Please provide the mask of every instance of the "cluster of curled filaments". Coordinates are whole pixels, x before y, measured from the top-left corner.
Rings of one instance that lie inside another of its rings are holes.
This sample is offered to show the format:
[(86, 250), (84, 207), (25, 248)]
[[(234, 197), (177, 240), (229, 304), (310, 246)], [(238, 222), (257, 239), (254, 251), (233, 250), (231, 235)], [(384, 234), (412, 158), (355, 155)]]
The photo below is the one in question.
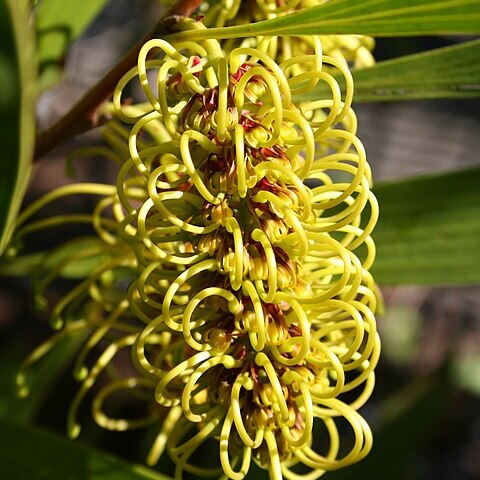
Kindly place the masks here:
[[(158, 39), (147, 42), (139, 53), (138, 65), (124, 76), (114, 92), (113, 107), (116, 119), (104, 132), (112, 147), (83, 153), (102, 153), (120, 164), (116, 185), (78, 184), (57, 190), (38, 202), (20, 218), (16, 237), (51, 225), (45, 220), (25, 226), (26, 220), (46, 203), (71, 193), (91, 193), (103, 196), (91, 216), (63, 218), (57, 222), (92, 222), (97, 234), (86, 249), (67, 253), (46, 278), (45, 285), (70, 264), (92, 257), (99, 259), (92, 273), (54, 307), (55, 325), (64, 329), (28, 357), (25, 367), (40, 357), (66, 333), (89, 332), (75, 365), (75, 374), (82, 383), (69, 411), (69, 432), (78, 436), (77, 409), (100, 375), (110, 375), (93, 399), (92, 410), (96, 422), (107, 429), (120, 430), (162, 423), (147, 460), (153, 466), (165, 449), (175, 464), (177, 480), (185, 474), (241, 480), (247, 474), (252, 460), (274, 479), (311, 479), (362, 459), (372, 447), (371, 431), (358, 411), (371, 394), (380, 348), (374, 315), (379, 298), (370, 271), (376, 249), (370, 236), (378, 215), (377, 203), (370, 190), (370, 171), (362, 144), (356, 136), (356, 118), (351, 106), (354, 85), (346, 61), (322, 53), (321, 39), (311, 39), (312, 52), (276, 62), (269, 53), (278, 39), (264, 38), (238, 45), (226, 54), (217, 41), (170, 43)], [(121, 391), (141, 395), (149, 405), (144, 418), (132, 419), (109, 417), (107, 403)], [(111, 365), (122, 350), (130, 350), (137, 375), (124, 379)], [(221, 468), (205, 466), (196, 451), (207, 441), (217, 442)], [(330, 92), (328, 97), (298, 104), (294, 99), (324, 83)], [(125, 89), (139, 82), (146, 101), (135, 105), (124, 102)], [(347, 90), (342, 92), (332, 72), (343, 74)], [(101, 350), (95, 362), (88, 368), (91, 352)], [(25, 388), (25, 371), (20, 372), (19, 383)]]
[[(377, 204), (369, 189), (370, 172), (362, 145), (355, 135), (356, 119), (351, 107), (352, 79), (345, 63), (321, 54), (319, 41), (316, 52), (277, 64), (268, 54), (269, 40), (260, 41), (257, 47), (239, 46), (225, 55), (216, 41), (172, 46), (163, 40), (151, 40), (141, 50), (138, 65), (118, 84), (113, 101), (118, 118), (133, 125), (129, 135), (129, 159), (123, 164), (117, 180), (119, 235), (135, 254), (139, 272), (127, 291), (131, 310), (146, 324), (133, 343), (133, 359), (140, 373), (155, 386), (155, 401), (170, 409), (166, 447), (177, 466), (178, 479), (184, 471), (198, 475), (215, 473), (189, 461), (197, 448), (208, 438), (218, 439), (222, 471), (228, 478), (241, 479), (246, 475), (252, 458), (274, 478), (298, 478), (293, 466), (300, 462), (312, 469), (308, 479), (359, 460), (371, 449), (371, 431), (357, 411), (371, 393), (379, 348), (373, 312), (376, 308), (375, 286), (368, 270), (376, 253), (370, 235), (377, 217)], [(149, 102), (135, 107), (122, 104), (122, 90), (136, 77)], [(294, 96), (314, 88), (323, 81), (331, 88), (331, 98), (295, 106)], [(353, 431), (351, 449), (340, 456), (336, 417), (344, 417)], [(323, 453), (316, 452), (317, 442), (312, 433), (317, 422), (330, 445)], [(345, 77), (347, 89), (344, 95), (324, 65), (338, 69)], [(154, 464), (164, 444), (152, 449), (149, 461)], [(363, 266), (355, 253), (362, 246), (366, 252)], [(361, 222), (361, 213), (370, 204), (370, 219)], [(350, 391), (358, 392), (346, 403), (338, 398)], [(160, 59), (147, 60), (154, 49)], [(292, 72), (301, 63), (302, 74)], [(157, 347), (160, 336), (166, 346)]]

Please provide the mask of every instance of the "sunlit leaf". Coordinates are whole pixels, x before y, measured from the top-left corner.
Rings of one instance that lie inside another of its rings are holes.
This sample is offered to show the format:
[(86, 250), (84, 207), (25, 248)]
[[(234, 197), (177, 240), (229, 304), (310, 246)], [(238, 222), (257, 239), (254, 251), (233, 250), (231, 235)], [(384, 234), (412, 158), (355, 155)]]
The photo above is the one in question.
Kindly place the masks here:
[(476, 0), (344, 0), (333, 0), (318, 6), (305, 9), (299, 12), (256, 23), (223, 28), (190, 31), (168, 36), (172, 38), (204, 39), (209, 38), (229, 38), (260, 35), (303, 35), (326, 34), (358, 34), (378, 36), (403, 36), (469, 33), (473, 34), (480, 33), (480, 2)]
[(2, 254), (8, 241), (29, 180), (33, 153), (35, 126), (35, 87), (36, 69), (34, 39), (28, 20), (30, 12), (30, 3), (26, 0), (0, 0), (0, 169), (0, 254)]
[(38, 5), (36, 12), (36, 23), (38, 42), (39, 67), (41, 75), (41, 87), (45, 87), (58, 80), (63, 68), (63, 61), (67, 50), (73, 41), (77, 39), (96, 17), (105, 6), (107, 0), (42, 0)]

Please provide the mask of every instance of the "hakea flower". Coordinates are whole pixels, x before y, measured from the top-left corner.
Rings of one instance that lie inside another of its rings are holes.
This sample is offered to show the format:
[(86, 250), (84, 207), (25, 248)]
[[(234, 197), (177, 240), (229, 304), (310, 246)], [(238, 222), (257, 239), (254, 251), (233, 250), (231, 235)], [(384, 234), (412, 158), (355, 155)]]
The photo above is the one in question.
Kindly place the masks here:
[[(20, 225), (45, 203), (68, 193), (95, 193), (103, 196), (91, 218), (98, 235), (97, 245), (105, 260), (54, 308), (58, 326), (67, 318), (65, 329), (26, 360), (28, 366), (62, 336), (76, 330), (91, 331), (74, 369), (82, 384), (69, 413), (70, 435), (79, 434), (76, 411), (96, 380), (122, 349), (130, 349), (137, 376), (125, 379), (112, 378), (93, 400), (93, 417), (103, 427), (120, 431), (165, 419), (147, 460), (153, 466), (165, 449), (176, 464), (176, 478), (180, 480), (185, 472), (201, 476), (217, 475), (240, 480), (246, 476), (252, 461), (268, 471), (272, 479), (317, 478), (326, 472), (358, 461), (368, 453), (373, 440), (368, 425), (357, 411), (371, 394), (380, 347), (374, 316), (377, 305), (377, 290), (369, 271), (376, 252), (370, 235), (378, 214), (363, 146), (356, 136), (356, 117), (350, 106), (353, 93), (352, 78), (345, 62), (317, 53), (277, 63), (267, 54), (270, 40), (264, 38), (256, 48), (241, 46), (225, 53), (216, 40), (170, 44), (158, 39), (147, 42), (139, 54), (138, 66), (126, 74), (115, 90), (113, 104), (117, 120), (108, 126), (105, 134), (118, 152), (107, 151), (121, 165), (115, 186), (85, 185), (69, 186), (48, 196), (23, 214)], [(121, 390), (144, 391), (150, 414), (137, 420), (110, 418), (103, 408), (108, 398)], [(195, 451), (208, 439), (219, 442), (220, 469), (213, 469), (194, 464)], [(295, 96), (313, 89), (320, 82), (328, 83), (333, 96), (296, 106)], [(145, 95), (145, 103), (130, 105), (123, 102), (123, 89), (137, 78)], [(343, 417), (352, 429), (352, 444), (341, 450), (337, 419)], [(108, 339), (107, 346), (90, 369), (85, 364), (94, 347)], [(343, 95), (326, 64), (344, 74), (347, 88)], [(76, 297), (84, 299), (79, 318), (67, 319), (75, 314)], [(312, 470), (305, 475), (294, 470), (299, 463)], [(300, 73), (291, 72), (293, 65), (300, 63)], [(117, 121), (132, 125), (128, 132)], [(356, 254), (363, 250), (363, 265)], [(362, 214), (369, 203), (368, 219)]]
[[(358, 35), (323, 35), (318, 37), (314, 36), (290, 37), (275, 37), (270, 42), (268, 54), (279, 61), (312, 53), (319, 48), (318, 38), (324, 54), (331, 56), (340, 60), (345, 60), (352, 66), (356, 68), (364, 68), (374, 65), (375, 60), (371, 52), (375, 45), (373, 37)], [(309, 8), (326, 3), (331, 0), (219, 0), (212, 2), (207, 1), (203, 5), (205, 17), (204, 22), (207, 26), (220, 27), (252, 23), (277, 17), (305, 8)], [(229, 47), (236, 42), (235, 38), (224, 41)], [(247, 40), (251, 45), (255, 40), (251, 38)]]

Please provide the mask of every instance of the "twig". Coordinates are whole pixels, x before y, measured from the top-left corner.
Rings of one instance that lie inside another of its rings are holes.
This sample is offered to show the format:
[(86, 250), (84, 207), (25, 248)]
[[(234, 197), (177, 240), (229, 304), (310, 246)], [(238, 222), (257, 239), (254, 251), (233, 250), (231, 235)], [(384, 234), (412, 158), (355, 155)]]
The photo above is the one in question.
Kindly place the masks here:
[(99, 126), (102, 120), (98, 114), (98, 108), (112, 93), (121, 77), (136, 64), (139, 51), (146, 42), (155, 37), (175, 32), (176, 19), (192, 15), (202, 0), (178, 0), (157, 23), (154, 28), (142, 37), (125, 55), (117, 64), (113, 66), (101, 80), (87, 91), (81, 99), (66, 114), (50, 127), (38, 135), (36, 141), (34, 159), (37, 160), (49, 152), (64, 141), (78, 134)]

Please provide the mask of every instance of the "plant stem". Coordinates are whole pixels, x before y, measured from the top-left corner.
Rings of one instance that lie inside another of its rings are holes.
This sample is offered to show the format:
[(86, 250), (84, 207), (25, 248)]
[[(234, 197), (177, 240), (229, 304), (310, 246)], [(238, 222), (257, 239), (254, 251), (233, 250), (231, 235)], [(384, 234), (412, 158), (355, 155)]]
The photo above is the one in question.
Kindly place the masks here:
[(174, 4), (149, 32), (142, 37), (107, 73), (100, 81), (89, 89), (84, 95), (66, 114), (50, 127), (37, 136), (36, 141), (34, 159), (37, 160), (49, 152), (64, 141), (74, 136), (99, 126), (105, 119), (98, 114), (98, 108), (112, 93), (121, 77), (136, 64), (139, 51), (146, 42), (155, 37), (172, 33), (179, 18), (191, 16), (202, 0), (179, 0)]

